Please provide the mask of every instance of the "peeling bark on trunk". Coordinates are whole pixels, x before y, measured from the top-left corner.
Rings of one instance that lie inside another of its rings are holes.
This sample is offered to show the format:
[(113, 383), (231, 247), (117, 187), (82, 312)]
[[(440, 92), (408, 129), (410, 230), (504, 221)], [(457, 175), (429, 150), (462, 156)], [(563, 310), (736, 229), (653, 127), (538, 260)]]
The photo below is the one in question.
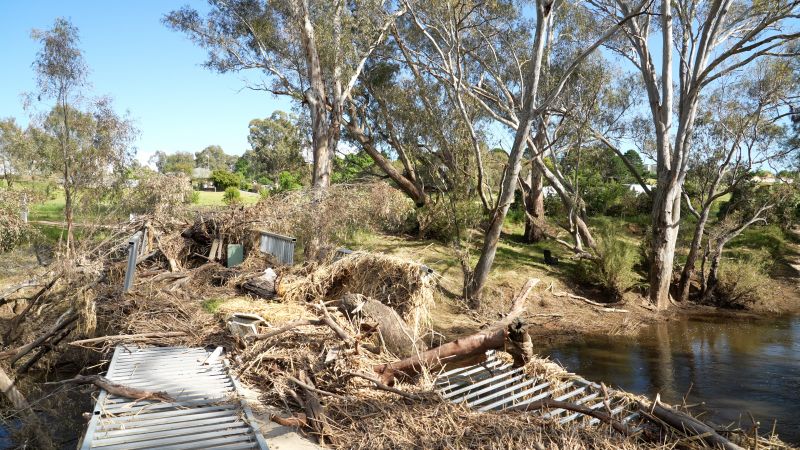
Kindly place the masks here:
[(669, 307), (669, 291), (672, 279), (674, 256), (679, 229), (680, 213), (680, 193), (681, 187), (673, 185), (668, 187), (658, 187), (655, 192), (652, 219), (653, 230), (651, 238), (651, 264), (649, 276), (650, 289), (649, 296), (652, 303), (659, 309), (665, 309)]
[(696, 264), (699, 254), (702, 238), (704, 234), (705, 228), (708, 218), (709, 212), (708, 208), (704, 208), (696, 225), (686, 262), (683, 268), (679, 284), (679, 293), (678, 300), (684, 302), (688, 300), (691, 285), (691, 281), (695, 273)]
[(536, 164), (532, 162), (528, 185), (529, 189), (524, 194), (524, 205), (526, 210), (525, 219), (525, 227), (524, 236), (525, 242), (534, 243), (541, 241), (544, 237), (544, 230), (541, 224), (545, 219), (543, 184), (543, 176), (541, 171)]

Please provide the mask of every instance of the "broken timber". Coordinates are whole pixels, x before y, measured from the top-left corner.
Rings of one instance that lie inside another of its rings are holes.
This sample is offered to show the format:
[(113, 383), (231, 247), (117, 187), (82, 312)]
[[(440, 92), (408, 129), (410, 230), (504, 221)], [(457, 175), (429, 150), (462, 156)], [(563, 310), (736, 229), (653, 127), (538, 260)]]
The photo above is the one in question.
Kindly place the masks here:
[(238, 399), (238, 384), (231, 376), (223, 359), (212, 357), (217, 353), (198, 348), (120, 346), (116, 347), (106, 377), (109, 381), (133, 388), (167, 393), (172, 401), (145, 400), (120, 397), (101, 390), (81, 446), (81, 450), (94, 449), (154, 449), (158, 448), (191, 449), (223, 448), (228, 449), (268, 449), (267, 444), (257, 428), (253, 426), (253, 415), (248, 406)]

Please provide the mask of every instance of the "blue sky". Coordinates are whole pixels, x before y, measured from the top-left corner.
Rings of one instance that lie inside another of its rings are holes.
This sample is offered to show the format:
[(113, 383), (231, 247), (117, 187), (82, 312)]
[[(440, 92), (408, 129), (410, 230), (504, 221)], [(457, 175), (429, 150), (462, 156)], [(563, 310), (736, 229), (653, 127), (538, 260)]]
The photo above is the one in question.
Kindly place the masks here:
[[(31, 65), (40, 46), (29, 37), (32, 28), (49, 29), (57, 17), (65, 17), (79, 28), (82, 48), (86, 62), (90, 69), (89, 80), (92, 84), (89, 94), (93, 96), (108, 95), (114, 98), (115, 107), (120, 112), (129, 111), (140, 133), (136, 146), (139, 160), (145, 162), (154, 151), (198, 151), (211, 144), (221, 145), (228, 154), (240, 154), (249, 147), (247, 142), (248, 124), (251, 119), (268, 117), (276, 109), (289, 111), (291, 106), (286, 98), (276, 98), (268, 93), (243, 89), (245, 74), (216, 74), (202, 67), (206, 53), (182, 35), (165, 27), (160, 21), (164, 14), (185, 4), (187, 0), (83, 1), (0, 0), (0, 53), (3, 63), (0, 73), (0, 118), (11, 116), (24, 126), (28, 123), (29, 112), (23, 109), (21, 93), (35, 91), (35, 76)], [(36, 111), (49, 110), (51, 103), (40, 102), (33, 105)], [(205, 9), (206, 3), (195, 1), (194, 6)], [(259, 73), (251, 72), (248, 77), (258, 77)]]

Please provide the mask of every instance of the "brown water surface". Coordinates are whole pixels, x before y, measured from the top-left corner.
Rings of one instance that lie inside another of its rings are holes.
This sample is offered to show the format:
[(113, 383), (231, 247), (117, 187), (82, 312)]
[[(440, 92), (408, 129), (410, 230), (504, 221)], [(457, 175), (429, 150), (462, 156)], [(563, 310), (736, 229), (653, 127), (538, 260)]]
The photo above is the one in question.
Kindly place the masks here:
[(718, 318), (688, 318), (648, 327), (636, 338), (614, 336), (588, 337), (579, 342), (569, 343), (540, 351), (575, 372), (593, 381), (602, 381), (630, 392), (652, 396), (659, 392), (664, 402), (679, 403), (688, 391), (687, 403), (704, 402), (705, 418), (716, 424), (740, 423), (745, 428), (751, 427), (750, 413), (760, 424), (759, 433), (768, 433), (777, 420), (776, 430), (783, 440), (800, 445), (800, 316), (764, 319)]

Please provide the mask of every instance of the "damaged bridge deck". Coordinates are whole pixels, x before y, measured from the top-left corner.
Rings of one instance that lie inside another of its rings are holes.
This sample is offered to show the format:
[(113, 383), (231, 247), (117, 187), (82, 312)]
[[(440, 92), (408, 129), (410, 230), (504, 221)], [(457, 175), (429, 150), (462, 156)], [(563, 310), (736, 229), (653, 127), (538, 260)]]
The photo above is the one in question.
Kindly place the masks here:
[(267, 443), (254, 424), (252, 412), (239, 398), (237, 391), (238, 387), (218, 353), (199, 348), (128, 347), (121, 345), (116, 348), (106, 377), (113, 382), (149, 391), (165, 392), (173, 398), (172, 402), (142, 401), (116, 396), (101, 390), (80, 449), (258, 449), (267, 450)]

